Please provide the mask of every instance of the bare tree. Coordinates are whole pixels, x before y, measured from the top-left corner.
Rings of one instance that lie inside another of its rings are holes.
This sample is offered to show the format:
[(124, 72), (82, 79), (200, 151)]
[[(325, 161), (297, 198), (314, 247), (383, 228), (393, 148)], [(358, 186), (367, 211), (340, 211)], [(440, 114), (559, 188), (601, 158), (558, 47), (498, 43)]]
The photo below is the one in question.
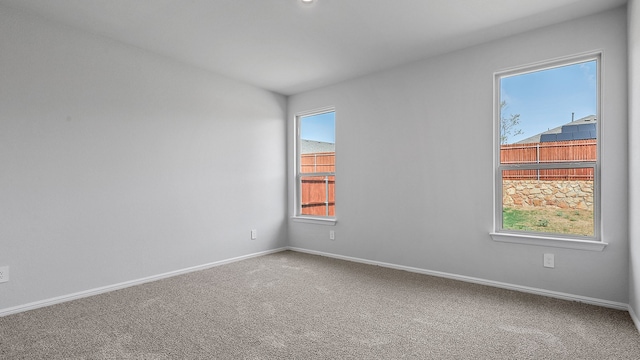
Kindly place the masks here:
[(501, 101), (500, 106), (500, 114), (501, 118), (500, 131), (500, 140), (501, 144), (507, 144), (509, 137), (515, 136), (523, 134), (523, 130), (516, 128), (520, 122), (520, 114), (511, 114), (507, 117), (505, 117), (504, 113), (507, 108), (506, 101)]

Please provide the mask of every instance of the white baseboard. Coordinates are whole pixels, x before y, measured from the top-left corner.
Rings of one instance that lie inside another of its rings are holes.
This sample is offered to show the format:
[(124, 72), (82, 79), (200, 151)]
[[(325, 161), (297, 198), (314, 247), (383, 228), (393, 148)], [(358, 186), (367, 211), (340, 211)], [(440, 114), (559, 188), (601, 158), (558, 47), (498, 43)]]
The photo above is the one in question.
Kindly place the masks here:
[[(610, 308), (629, 311), (628, 304), (606, 300), (565, 293), (500, 282), (478, 278), (412, 267), (357, 258), (294, 247), (288, 247), (289, 250), (299, 252), (306, 253), (350, 261), (400, 270), (456, 280), (483, 285), (539, 295), (560, 299), (590, 304)], [(639, 330), (637, 318), (634, 321)]]
[(640, 320), (634, 310), (630, 305), (628, 308), (628, 311), (635, 325), (639, 332), (640, 332)]
[(100, 294), (125, 288), (142, 284), (167, 278), (196, 271), (202, 270), (251, 258), (279, 252), (287, 250), (287, 247), (279, 248), (246, 255), (196, 266), (178, 270), (120, 283), (92, 289), (75, 293), (42, 300), (4, 309), (0, 309), (0, 317), (57, 304)]

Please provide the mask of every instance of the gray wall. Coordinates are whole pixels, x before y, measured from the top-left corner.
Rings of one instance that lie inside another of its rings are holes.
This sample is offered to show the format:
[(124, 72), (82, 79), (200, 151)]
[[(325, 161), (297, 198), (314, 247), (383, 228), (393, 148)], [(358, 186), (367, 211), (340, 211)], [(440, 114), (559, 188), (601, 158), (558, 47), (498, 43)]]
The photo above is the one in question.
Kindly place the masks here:
[[(289, 122), (297, 112), (332, 105), (336, 107), (337, 225), (333, 227), (289, 221), (290, 246), (335, 254), (577, 295), (626, 304), (628, 299), (627, 114), (627, 44), (626, 9), (620, 8), (612, 11), (511, 37), (328, 87), (289, 97)], [(489, 235), (493, 222), (493, 72), (502, 69), (599, 49), (604, 51), (603, 71), (602, 166), (602, 227), (605, 241), (611, 244), (602, 252), (563, 249), (493, 242)], [(555, 253), (555, 269), (543, 268), (542, 259), (545, 252)], [(289, 131), (289, 160), (293, 159), (292, 148), (293, 134)], [(328, 230), (335, 230), (336, 241), (329, 240)]]
[[(24, 304), (285, 246), (286, 242), (286, 98), (102, 38), (46, 22), (41, 19), (4, 7), (0, 8), (0, 214), (0, 265), (10, 265), (10, 282), (0, 284), (0, 310)], [(250, 229), (258, 229), (258, 240), (250, 241)]]
[[(640, 3), (636, 0), (632, 0), (628, 3), (629, 33), (629, 87), (629, 100), (629, 120), (630, 126), (629, 137), (630, 143), (629, 160), (630, 177), (629, 188), (630, 210), (629, 216), (630, 222), (630, 289), (629, 304), (636, 316), (640, 316)], [(636, 325), (640, 328), (640, 323), (636, 323)]]
[[(0, 310), (288, 245), (309, 249), (631, 304), (640, 313), (640, 228), (636, 225), (640, 206), (639, 189), (628, 185), (639, 183), (640, 121), (637, 101), (627, 105), (627, 44), (634, 60), (639, 56), (638, 27), (640, 12), (637, 0), (630, 1), (631, 37), (626, 41), (626, 12), (621, 9), (531, 32), (291, 97), (288, 108), (289, 122), (296, 112), (333, 105), (337, 108), (338, 223), (336, 227), (287, 222), (286, 163), (294, 154), (285, 152), (285, 141), (292, 149), (291, 123), (285, 124), (286, 98), (128, 46), (57, 25), (0, 5), (0, 254), (0, 265), (10, 265), (11, 282), (0, 284)], [(492, 242), (488, 234), (492, 228), (492, 73), (500, 69), (596, 49), (604, 49), (603, 166), (603, 239), (611, 244), (602, 252), (569, 250)], [(640, 93), (637, 60), (631, 67), (631, 94)], [(556, 269), (542, 268), (542, 253), (556, 253)], [(630, 111), (631, 151), (627, 151), (627, 107)], [(251, 228), (260, 230), (257, 241), (248, 240)], [(336, 230), (336, 241), (329, 240), (328, 230)]]

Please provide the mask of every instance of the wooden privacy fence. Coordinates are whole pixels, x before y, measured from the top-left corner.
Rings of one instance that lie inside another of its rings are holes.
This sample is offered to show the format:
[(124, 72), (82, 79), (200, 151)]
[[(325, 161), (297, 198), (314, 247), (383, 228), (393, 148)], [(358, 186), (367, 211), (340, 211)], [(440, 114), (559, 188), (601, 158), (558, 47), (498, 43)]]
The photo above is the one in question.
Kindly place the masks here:
[(306, 215), (335, 216), (335, 176), (313, 176), (311, 177), (302, 177), (301, 186), (301, 214)]
[(331, 216), (335, 216), (335, 175), (311, 176), (306, 176), (303, 174), (316, 173), (335, 173), (335, 152), (317, 153), (301, 154), (300, 164), (302, 177), (301, 178), (301, 214), (306, 215)]
[[(596, 161), (597, 155), (597, 139), (589, 139), (587, 140), (576, 140), (538, 143), (518, 144), (501, 145), (500, 160), (502, 164), (527, 164), (546, 163), (591, 162)], [(503, 179), (516, 180), (538, 179), (539, 180), (593, 180), (593, 167), (577, 168), (561, 169), (519, 170), (507, 170), (503, 172)]]
[[(315, 173), (335, 173), (335, 152), (320, 152), (316, 153), (301, 154), (300, 162), (301, 172), (301, 213), (305, 215), (335, 216), (335, 175), (312, 176), (304, 175)], [(522, 144), (501, 145), (500, 160), (502, 164), (523, 164), (577, 162), (594, 162), (597, 156), (596, 139), (578, 140)], [(565, 169), (515, 170), (507, 170), (503, 172), (503, 180), (593, 180), (593, 168), (589, 167), (584, 168), (577, 167)]]
[(335, 173), (335, 152), (322, 152), (316, 153), (301, 154), (300, 164), (301, 168), (301, 173), (308, 173), (331, 172)]

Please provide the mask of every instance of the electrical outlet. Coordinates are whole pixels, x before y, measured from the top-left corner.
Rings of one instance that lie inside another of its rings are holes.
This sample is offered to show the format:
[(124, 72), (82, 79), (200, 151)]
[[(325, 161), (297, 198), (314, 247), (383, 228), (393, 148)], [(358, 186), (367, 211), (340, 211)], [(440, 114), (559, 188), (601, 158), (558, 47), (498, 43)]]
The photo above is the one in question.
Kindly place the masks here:
[(257, 239), (257, 229), (252, 229), (251, 232), (251, 239), (253, 240)]
[(329, 239), (331, 240), (335, 240), (335, 232), (332, 230), (330, 230), (329, 235)]
[(544, 254), (543, 262), (543, 266), (549, 268), (554, 268), (554, 254)]
[(0, 267), (0, 283), (7, 282), (9, 281), (9, 266), (4, 266)]

